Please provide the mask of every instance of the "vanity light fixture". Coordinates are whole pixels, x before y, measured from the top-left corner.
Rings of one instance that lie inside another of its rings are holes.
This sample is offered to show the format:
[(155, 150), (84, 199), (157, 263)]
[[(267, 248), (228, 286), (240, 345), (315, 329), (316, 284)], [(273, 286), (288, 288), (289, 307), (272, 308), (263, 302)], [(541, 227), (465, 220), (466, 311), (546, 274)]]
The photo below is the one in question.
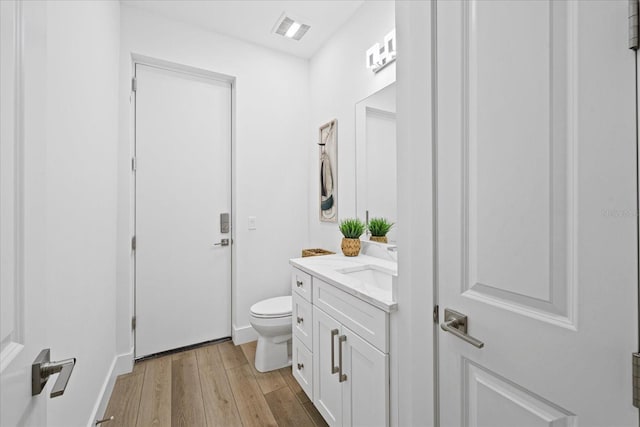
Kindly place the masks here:
[(381, 47), (380, 43), (376, 43), (369, 48), (366, 52), (366, 62), (367, 68), (371, 69), (375, 74), (396, 60), (396, 31), (394, 29), (384, 37), (384, 43)]
[(298, 41), (305, 35), (310, 28), (310, 25), (304, 24), (293, 18), (289, 16), (284, 12), (277, 21), (274, 27), (273, 32), (282, 36)]

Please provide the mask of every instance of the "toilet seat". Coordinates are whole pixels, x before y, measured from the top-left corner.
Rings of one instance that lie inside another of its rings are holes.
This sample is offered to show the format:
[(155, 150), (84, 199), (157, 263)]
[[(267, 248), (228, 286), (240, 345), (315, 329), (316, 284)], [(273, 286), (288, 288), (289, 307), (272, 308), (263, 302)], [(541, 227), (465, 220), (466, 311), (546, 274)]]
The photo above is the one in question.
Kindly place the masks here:
[(292, 312), (292, 296), (284, 296), (282, 297), (277, 297), (264, 300), (253, 305), (250, 309), (250, 315), (259, 318), (282, 318), (291, 316)]

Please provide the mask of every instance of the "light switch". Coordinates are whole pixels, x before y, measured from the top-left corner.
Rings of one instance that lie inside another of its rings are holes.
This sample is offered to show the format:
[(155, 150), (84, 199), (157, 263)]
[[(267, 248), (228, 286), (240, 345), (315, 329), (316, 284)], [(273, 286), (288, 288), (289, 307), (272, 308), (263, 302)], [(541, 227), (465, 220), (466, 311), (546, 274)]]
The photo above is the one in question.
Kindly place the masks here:
[(249, 216), (248, 219), (248, 229), (251, 230), (255, 230), (256, 228), (256, 217), (254, 216)]

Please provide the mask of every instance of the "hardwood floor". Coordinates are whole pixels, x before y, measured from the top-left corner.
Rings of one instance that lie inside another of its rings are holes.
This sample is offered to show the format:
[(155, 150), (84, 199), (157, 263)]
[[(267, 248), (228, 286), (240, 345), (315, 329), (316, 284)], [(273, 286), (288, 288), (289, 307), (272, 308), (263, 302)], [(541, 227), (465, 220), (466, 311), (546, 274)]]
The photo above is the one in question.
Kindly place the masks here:
[(235, 346), (229, 341), (136, 363), (132, 372), (118, 377), (103, 419), (113, 415), (116, 419), (102, 425), (109, 427), (183, 426), (187, 427), (240, 426), (248, 427), (259, 426), (323, 427), (327, 425), (292, 375), (290, 367), (266, 373), (257, 372), (254, 365), (256, 342)]

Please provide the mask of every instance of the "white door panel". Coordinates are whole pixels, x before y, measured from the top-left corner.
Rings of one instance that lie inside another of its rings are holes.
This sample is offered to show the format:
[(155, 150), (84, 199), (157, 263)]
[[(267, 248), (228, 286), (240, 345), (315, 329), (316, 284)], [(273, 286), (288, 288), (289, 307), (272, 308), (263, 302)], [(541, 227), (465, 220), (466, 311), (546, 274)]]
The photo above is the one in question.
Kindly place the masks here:
[(136, 68), (136, 298), (136, 358), (218, 338), (230, 336), (230, 275), (231, 255), (230, 246), (213, 246), (223, 238), (230, 238), (230, 234), (221, 234), (219, 214), (230, 212), (231, 86), (227, 83), (138, 64)]
[(47, 345), (47, 325), (45, 299), (45, 212), (43, 208), (46, 197), (45, 157), (41, 154), (46, 151), (44, 96), (46, 77), (44, 72), (46, 61), (46, 5), (42, 2), (1, 1), (0, 6), (0, 133), (0, 256), (1, 260), (0, 275), (0, 426), (43, 426), (47, 424), (46, 409), (49, 396), (47, 389), (32, 397), (31, 380), (31, 365), (38, 355)]
[[(440, 330), (440, 412), (441, 426), (529, 426), (544, 425), (637, 426), (637, 410), (631, 406), (631, 354), (637, 347), (636, 311), (637, 281), (636, 217), (624, 213), (635, 212), (635, 100), (634, 53), (626, 49), (627, 2), (515, 1), (448, 1), (437, 3), (438, 233), (438, 280), (441, 321), (446, 307), (468, 315), (469, 334), (485, 342), (485, 347), (479, 350), (449, 333)], [(613, 313), (625, 328), (610, 328)]]
[(389, 426), (389, 402), (388, 387), (389, 379), (388, 356), (377, 349), (344, 326), (341, 333), (347, 338), (342, 344), (342, 363), (343, 371), (346, 377), (342, 384), (342, 401), (343, 419), (342, 426)]
[(313, 367), (314, 371), (313, 380), (313, 397), (315, 406), (330, 426), (341, 426), (343, 421), (342, 416), (342, 385), (338, 380), (338, 374), (331, 369), (338, 366), (338, 336), (342, 328), (340, 323), (319, 309), (314, 306), (313, 311)]

